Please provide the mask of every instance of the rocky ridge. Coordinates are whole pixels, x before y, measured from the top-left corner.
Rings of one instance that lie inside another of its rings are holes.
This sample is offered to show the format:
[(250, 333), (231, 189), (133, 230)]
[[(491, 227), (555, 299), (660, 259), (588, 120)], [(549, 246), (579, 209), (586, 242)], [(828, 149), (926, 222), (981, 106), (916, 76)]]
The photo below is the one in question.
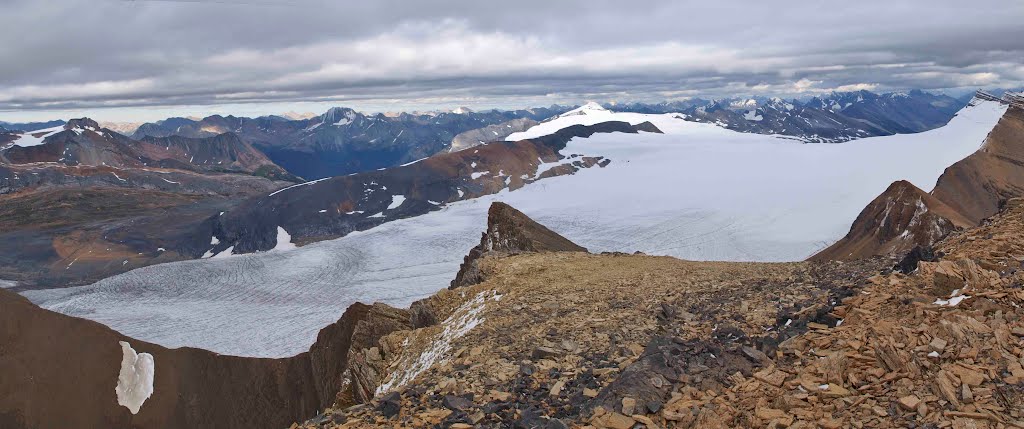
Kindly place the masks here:
[(454, 288), (476, 284), (483, 280), (479, 264), (480, 258), (530, 252), (555, 252), (560, 251), (587, 252), (587, 249), (577, 245), (531, 219), (521, 212), (503, 202), (493, 202), (488, 211), (487, 231), (482, 234), (480, 244), (471, 249), (466, 257), (450, 287)]
[(955, 232), (938, 244), (936, 262), (918, 262), (910, 275), (883, 269), (891, 260), (781, 264), (695, 263), (659, 257), (573, 253), (538, 253), (482, 258), (479, 266), (489, 274), (479, 284), (437, 294), (426, 302), (441, 323), (384, 336), (373, 354), (384, 375), (376, 397), (366, 405), (337, 404), (320, 417), (292, 427), (522, 427), (526, 428), (743, 427), (1024, 427), (1024, 321), (1021, 261), (1024, 257), (1024, 200), (1014, 199), (982, 226)]

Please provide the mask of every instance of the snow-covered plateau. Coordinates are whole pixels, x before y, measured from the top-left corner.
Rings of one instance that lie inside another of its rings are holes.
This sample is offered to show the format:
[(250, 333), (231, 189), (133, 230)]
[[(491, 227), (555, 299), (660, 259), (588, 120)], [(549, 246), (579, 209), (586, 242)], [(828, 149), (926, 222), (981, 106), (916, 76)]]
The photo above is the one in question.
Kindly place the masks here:
[(503, 201), (591, 251), (636, 251), (696, 260), (799, 261), (843, 236), (861, 209), (895, 180), (905, 179), (928, 191), (945, 168), (977, 150), (1006, 108), (996, 102), (980, 102), (961, 111), (947, 126), (921, 133), (861, 139), (841, 144), (807, 144), (771, 136), (739, 133), (666, 115), (615, 113), (591, 106), (510, 136), (508, 140), (544, 135), (571, 124), (590, 124), (612, 120), (653, 123), (665, 133), (598, 134), (586, 139), (573, 139), (561, 153), (603, 156), (612, 161), (606, 168), (589, 168), (572, 175), (542, 180), (515, 191), (448, 204), (443, 209), (422, 216), (389, 222), (373, 229), (291, 250), (171, 263), (138, 269), (83, 287), (24, 292), (29, 298), (45, 308), (102, 322), (129, 336), (171, 347), (193, 346), (233, 355), (275, 357), (291, 355), (307, 350), (321, 327), (334, 322), (355, 300), (405, 306), (448, 285), (465, 254), (479, 239), (491, 201)]

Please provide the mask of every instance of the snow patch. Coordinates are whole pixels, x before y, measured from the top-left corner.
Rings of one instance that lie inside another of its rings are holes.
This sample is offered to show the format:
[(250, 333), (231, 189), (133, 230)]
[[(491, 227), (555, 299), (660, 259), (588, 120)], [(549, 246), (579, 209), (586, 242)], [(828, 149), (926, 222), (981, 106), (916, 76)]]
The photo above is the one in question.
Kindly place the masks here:
[(473, 180), (475, 180), (485, 175), (489, 175), (491, 171), (484, 171), (482, 172), (475, 172), (471, 174), (472, 181)]
[(328, 178), (323, 178), (294, 185), (278, 190), (268, 195), (270, 197), (280, 193), (284, 191), (298, 187), (303, 186), (311, 185), (326, 180), (330, 179), (332, 177), (326, 177)]
[(275, 248), (271, 250), (278, 251), (285, 251), (295, 249), (298, 247), (292, 243), (290, 234), (282, 227), (278, 226), (277, 229), (277, 236)]
[(145, 401), (152, 395), (154, 388), (155, 363), (152, 355), (148, 353), (137, 354), (130, 344), (124, 341), (119, 341), (123, 355), (119, 374), (115, 391), (119, 405), (124, 406), (130, 410), (132, 414), (137, 414)]
[(938, 299), (932, 303), (935, 305), (953, 307), (957, 306), (961, 302), (966, 299), (971, 298), (971, 295), (957, 295), (959, 296), (954, 296), (947, 300)]
[(452, 342), (461, 337), (483, 322), (484, 318), (481, 314), (485, 308), (487, 299), (499, 300), (501, 296), (495, 291), (483, 291), (457, 309), (440, 325), (445, 328), (429, 342), (429, 346), (420, 354), (413, 359), (409, 356), (402, 356), (400, 360), (412, 362), (405, 362), (397, 367), (405, 369), (392, 373), (376, 391), (376, 395), (380, 395), (394, 389), (402, 387), (412, 381), (418, 376), (438, 363), (445, 362), (450, 359), (448, 355), (452, 348)]
[(386, 210), (392, 210), (397, 208), (403, 204), (406, 199), (407, 198), (403, 195), (394, 195), (396, 196), (392, 196), (392, 200)]
[(29, 147), (41, 145), (45, 143), (44, 140), (49, 137), (64, 130), (64, 125), (56, 127), (24, 133), (18, 139), (12, 142), (16, 146), (25, 147)]
[(211, 256), (211, 259), (221, 259), (230, 257), (236, 255), (233, 255), (233, 247), (235, 246), (231, 246), (224, 250), (225, 251), (220, 252), (215, 255)]
[[(595, 102), (589, 102), (577, 108), (557, 116), (554, 118), (560, 118), (576, 116), (581, 116), (606, 113), (610, 113), (611, 112), (599, 104)], [(509, 142), (514, 140), (508, 139)]]

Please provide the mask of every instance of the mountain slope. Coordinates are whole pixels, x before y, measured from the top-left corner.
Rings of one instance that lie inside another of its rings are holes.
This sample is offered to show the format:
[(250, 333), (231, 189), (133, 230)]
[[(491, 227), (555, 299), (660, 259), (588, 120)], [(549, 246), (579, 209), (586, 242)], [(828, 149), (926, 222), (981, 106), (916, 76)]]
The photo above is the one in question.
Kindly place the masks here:
[(491, 125), (481, 128), (463, 132), (457, 135), (453, 138), (448, 151), (455, 152), (491, 142), (496, 141), (501, 141), (511, 134), (524, 131), (538, 124), (538, 122), (529, 118), (521, 118), (498, 124)]
[(860, 259), (878, 255), (900, 255), (906, 253), (916, 246), (931, 246), (958, 228), (965, 228), (975, 224), (939, 200), (906, 181), (897, 181), (868, 205), (858, 216), (848, 234), (830, 247), (812, 256), (809, 260), (843, 260)]
[(842, 115), (860, 120), (879, 128), (890, 134), (910, 133), (923, 131), (944, 125), (956, 111), (963, 107), (963, 103), (944, 95), (935, 95), (916, 90), (878, 95), (866, 91), (844, 94), (836, 98), (826, 98), (825, 103), (830, 103), (834, 106), (843, 106), (838, 110)]
[(579, 169), (609, 164), (600, 157), (563, 158), (558, 153), (571, 138), (592, 136), (596, 133), (637, 133), (641, 130), (657, 132), (650, 124), (634, 126), (624, 122), (609, 122), (595, 125), (569, 127), (547, 136), (513, 142), (495, 142), (469, 150), (439, 155), (406, 165), (383, 170), (325, 179), (294, 186), (266, 196), (250, 200), (225, 214), (210, 219), (218, 245), (209, 250), (213, 254), (219, 254), (229, 248), (236, 254), (273, 249), (280, 245), (278, 228), (285, 230), (291, 242), (302, 244), (342, 236), (351, 232), (368, 229), (385, 222), (439, 210), (444, 204), (496, 193), (506, 189), (515, 190), (534, 182), (556, 176), (575, 173)]
[(180, 137), (148, 138), (138, 141), (101, 127), (91, 119), (84, 118), (70, 120), (66, 125), (36, 132), (16, 135), (14, 139), (0, 146), (0, 164), (56, 163), (71, 166), (107, 166), (117, 168), (161, 167), (182, 170), (221, 172), (237, 172), (296, 180), (250, 145), (240, 140), (236, 135), (229, 133), (194, 139)]
[(943, 201), (975, 223), (997, 212), (1001, 202), (1009, 198), (1024, 195), (1024, 109), (1010, 108), (988, 136), (984, 145), (980, 150), (948, 168), (939, 179), (933, 192), (934, 196)]
[(275, 164), (261, 152), (239, 138), (236, 134), (229, 132), (206, 138), (189, 138), (177, 136), (161, 137), (146, 137), (139, 141), (138, 148), (145, 158), (153, 160), (153, 165), (168, 168), (208, 171), (242, 172), (277, 179), (297, 182), (301, 180)]

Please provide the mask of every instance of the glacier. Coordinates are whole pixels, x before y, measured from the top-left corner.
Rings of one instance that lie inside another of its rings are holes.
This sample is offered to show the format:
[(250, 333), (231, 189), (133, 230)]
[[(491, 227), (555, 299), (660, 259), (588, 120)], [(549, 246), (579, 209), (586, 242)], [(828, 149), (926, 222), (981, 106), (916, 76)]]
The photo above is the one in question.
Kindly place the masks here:
[(515, 191), (447, 204), (440, 210), (416, 217), (398, 220), (340, 238), (290, 250), (170, 263), (141, 268), (82, 287), (22, 292), (44, 308), (101, 322), (131, 337), (171, 347), (196, 346), (224, 354), (263, 357), (287, 357), (308, 350), (320, 328), (336, 321), (352, 302), (380, 302), (403, 307), (449, 285), (467, 251), (477, 243), (491, 201), (503, 201), (591, 251), (638, 251), (693, 260), (758, 261), (791, 261), (803, 259), (844, 236), (860, 210), (895, 180), (905, 179), (928, 191), (946, 167), (976, 151), (1006, 109), (996, 102), (974, 102), (943, 127), (922, 133), (866, 138), (839, 144), (807, 144), (774, 136), (738, 133), (710, 124), (690, 122), (671, 114), (655, 115), (610, 112), (593, 104), (511, 136), (509, 140), (545, 135), (572, 124), (591, 124), (612, 120), (653, 123), (665, 133), (601, 134), (571, 140), (562, 153), (610, 158), (608, 167), (584, 169), (573, 175), (544, 179)]

